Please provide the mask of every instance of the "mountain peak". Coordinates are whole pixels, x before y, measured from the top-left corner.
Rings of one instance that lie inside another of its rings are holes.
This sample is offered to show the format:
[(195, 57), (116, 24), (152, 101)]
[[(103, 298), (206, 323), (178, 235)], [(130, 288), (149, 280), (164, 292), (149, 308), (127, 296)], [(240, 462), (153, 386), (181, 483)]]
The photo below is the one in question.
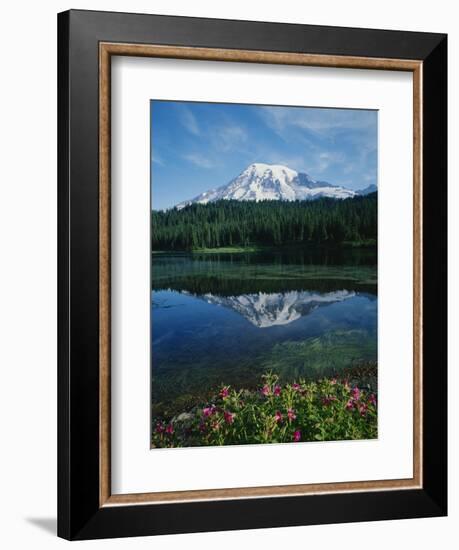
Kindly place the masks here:
[(324, 197), (343, 199), (355, 196), (356, 192), (346, 188), (315, 180), (305, 173), (298, 172), (286, 166), (278, 164), (268, 164), (255, 162), (251, 164), (235, 178), (225, 185), (205, 192), (194, 198), (177, 205), (178, 210), (194, 203), (206, 204), (220, 200), (254, 201), (275, 200), (289, 201), (302, 200), (311, 200)]
[(283, 175), (287, 175), (291, 177), (295, 177), (298, 173), (296, 171), (286, 166), (278, 164), (252, 163), (242, 173), (256, 173), (261, 175), (269, 173), (275, 176), (273, 177), (278, 177)]
[(358, 191), (357, 190), (357, 194), (364, 196), (372, 193), (377, 192), (378, 189), (376, 185), (375, 184), (371, 184), (365, 188)]

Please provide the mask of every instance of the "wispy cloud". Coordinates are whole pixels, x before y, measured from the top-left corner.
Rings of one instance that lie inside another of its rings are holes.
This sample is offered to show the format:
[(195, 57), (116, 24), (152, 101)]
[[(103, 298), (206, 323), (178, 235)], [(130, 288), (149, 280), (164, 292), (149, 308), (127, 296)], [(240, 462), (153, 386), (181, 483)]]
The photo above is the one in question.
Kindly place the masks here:
[(247, 132), (244, 127), (231, 124), (224, 123), (215, 125), (211, 130), (213, 145), (217, 151), (225, 152), (233, 150), (243, 150), (248, 138)]
[(316, 156), (316, 164), (315, 169), (316, 173), (321, 174), (329, 169), (330, 166), (337, 165), (343, 165), (346, 159), (344, 154), (337, 152), (322, 152)]
[(376, 171), (372, 171), (363, 175), (363, 180), (366, 182), (371, 182), (376, 184)]
[(152, 163), (161, 166), (165, 166), (165, 164), (161, 157), (156, 153), (152, 153)]
[(201, 133), (199, 125), (197, 120), (195, 116), (192, 111), (188, 108), (180, 104), (180, 119), (182, 124), (187, 130), (189, 132), (194, 135), (199, 136)]
[(183, 156), (184, 159), (201, 168), (204, 168), (209, 169), (214, 167), (216, 165), (211, 160), (198, 153), (188, 153)]
[(266, 124), (280, 135), (284, 135), (286, 131), (290, 131), (295, 128), (309, 131), (314, 134), (328, 134), (344, 130), (363, 130), (374, 127), (374, 112), (349, 109), (332, 109), (312, 108), (308, 109), (291, 107), (264, 107), (259, 111)]

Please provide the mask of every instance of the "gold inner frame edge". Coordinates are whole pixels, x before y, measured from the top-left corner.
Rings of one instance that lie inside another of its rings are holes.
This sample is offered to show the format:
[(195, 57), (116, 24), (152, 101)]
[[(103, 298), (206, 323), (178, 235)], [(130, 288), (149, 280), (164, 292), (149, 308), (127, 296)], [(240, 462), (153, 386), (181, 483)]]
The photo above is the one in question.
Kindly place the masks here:
[[(99, 441), (100, 465), (99, 506), (141, 505), (213, 500), (275, 497), (326, 494), (345, 492), (357, 492), (422, 488), (422, 62), (417, 60), (392, 59), (228, 49), (103, 42), (99, 44), (99, 291), (99, 357), (100, 407), (99, 411), (100, 433)], [(408, 479), (371, 480), (365, 481), (198, 490), (123, 494), (111, 494), (111, 417), (110, 337), (111, 318), (110, 307), (110, 249), (111, 245), (110, 196), (111, 181), (110, 160), (111, 127), (110, 122), (111, 74), (111, 59), (112, 55), (125, 56), (272, 64), (361, 69), (406, 71), (413, 73), (413, 293), (414, 300), (413, 307), (413, 477)]]

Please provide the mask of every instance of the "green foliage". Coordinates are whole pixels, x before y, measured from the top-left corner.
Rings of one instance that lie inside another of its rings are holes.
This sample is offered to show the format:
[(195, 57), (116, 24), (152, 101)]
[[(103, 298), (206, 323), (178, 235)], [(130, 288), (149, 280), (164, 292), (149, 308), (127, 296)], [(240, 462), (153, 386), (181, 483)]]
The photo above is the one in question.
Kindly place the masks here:
[(303, 441), (329, 441), (377, 438), (377, 407), (375, 394), (356, 386), (352, 387), (347, 380), (325, 379), (314, 382), (299, 381), (281, 386), (277, 375), (270, 373), (263, 376), (262, 386), (257, 390), (236, 390), (226, 386), (221, 387), (219, 394), (210, 402), (169, 419), (153, 419), (152, 447), (174, 447), (296, 442)]
[(219, 201), (205, 205), (195, 203), (180, 210), (152, 211), (151, 220), (152, 250), (184, 250), (211, 249), (223, 247), (276, 246), (287, 244), (332, 243), (375, 241), (377, 237), (377, 193), (368, 196), (342, 200), (324, 198), (313, 201), (297, 201), (293, 202), (275, 201), (252, 202), (248, 201)]
[(375, 335), (365, 330), (339, 330), (327, 332), (321, 336), (313, 337), (300, 341), (287, 341), (275, 344), (271, 350), (269, 356), (263, 363), (264, 371), (269, 370), (290, 378), (301, 376), (307, 379), (315, 378), (342, 371), (348, 367), (374, 360), (377, 355), (377, 344)]

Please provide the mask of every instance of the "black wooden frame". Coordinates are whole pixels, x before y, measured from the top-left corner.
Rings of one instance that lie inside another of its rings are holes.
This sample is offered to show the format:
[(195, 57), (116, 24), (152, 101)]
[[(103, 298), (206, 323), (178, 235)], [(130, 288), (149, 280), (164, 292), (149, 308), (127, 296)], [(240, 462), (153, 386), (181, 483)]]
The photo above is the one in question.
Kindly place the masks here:
[[(447, 379), (446, 303), (447, 106), (447, 36), (439, 34), (329, 27), (71, 10), (58, 15), (58, 377), (58, 535), (68, 539), (83, 539), (360, 521), (441, 516), (447, 514)], [(423, 208), (423, 340), (422, 345), (423, 367), (423, 489), (417, 489), (160, 504), (99, 507), (99, 172), (98, 111), (99, 45), (100, 41), (255, 50), (415, 60), (423, 61)]]

